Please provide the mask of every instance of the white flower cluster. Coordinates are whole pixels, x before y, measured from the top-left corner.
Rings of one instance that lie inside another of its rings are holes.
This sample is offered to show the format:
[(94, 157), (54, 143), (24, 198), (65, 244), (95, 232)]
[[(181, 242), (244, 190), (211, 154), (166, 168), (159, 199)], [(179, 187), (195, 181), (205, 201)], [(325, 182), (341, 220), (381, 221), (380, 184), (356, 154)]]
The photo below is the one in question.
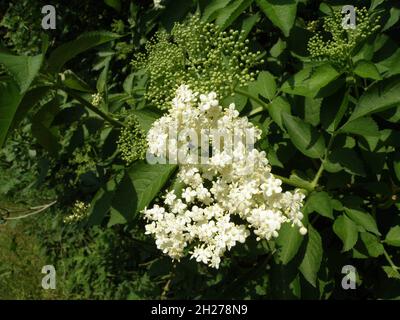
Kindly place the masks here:
[[(299, 190), (282, 192), (281, 181), (273, 176), (265, 152), (249, 148), (242, 139), (237, 139), (233, 147), (222, 150), (214, 147), (215, 141), (211, 141), (211, 153), (208, 164), (191, 163), (180, 166), (178, 177), (184, 186), (181, 192), (170, 191), (165, 194), (163, 206), (155, 205), (149, 209), (144, 209), (144, 215), (148, 222), (145, 233), (155, 235), (157, 247), (174, 259), (179, 260), (189, 250), (191, 257), (212, 267), (218, 268), (223, 254), (238, 243), (244, 243), (252, 230), (259, 240), (264, 239), (269, 240), (277, 236), (283, 222), (298, 226), (302, 235), (307, 232), (301, 221), (303, 217), (301, 210), (304, 196)], [(168, 135), (170, 125), (176, 125), (178, 131), (193, 128), (200, 131), (214, 129), (222, 130), (225, 136), (238, 135), (243, 138), (249, 129), (254, 129), (256, 140), (260, 139), (261, 132), (244, 117), (240, 117), (233, 104), (224, 110), (220, 105), (215, 93), (200, 95), (194, 93), (186, 86), (182, 85), (177, 91), (169, 113), (154, 123), (148, 134), (148, 144), (151, 152), (159, 156), (168, 156), (163, 144), (168, 144), (168, 148), (178, 146), (181, 142)]]
[(103, 99), (102, 94), (100, 93), (95, 93), (97, 94), (92, 94), (91, 99), (92, 97), (91, 102), (91, 104), (97, 107), (102, 103)]
[(163, 2), (163, 0), (153, 0), (154, 8), (154, 9), (159, 10), (164, 8), (164, 5), (162, 4)]
[(75, 203), (71, 214), (67, 216), (63, 219), (64, 223), (69, 224), (71, 224), (79, 222), (83, 220), (87, 217), (88, 213), (89, 205), (85, 204), (85, 203), (80, 201), (76, 201)]

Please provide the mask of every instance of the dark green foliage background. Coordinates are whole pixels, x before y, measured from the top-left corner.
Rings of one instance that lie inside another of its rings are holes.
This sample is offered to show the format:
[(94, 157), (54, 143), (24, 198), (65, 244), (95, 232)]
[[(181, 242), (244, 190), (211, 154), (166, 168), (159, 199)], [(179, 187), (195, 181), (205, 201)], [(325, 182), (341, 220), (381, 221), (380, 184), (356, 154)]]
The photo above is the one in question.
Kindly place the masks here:
[[(400, 6), (398, 1), (226, 0), (164, 0), (165, 9), (155, 10), (152, 1), (53, 1), (58, 13), (56, 30), (44, 32), (41, 28), (41, 7), (48, 2), (19, 0), (0, 4), (0, 145), (7, 136), (0, 154), (0, 298), (33, 299), (47, 298), (84, 299), (400, 299), (400, 168)], [(252, 239), (229, 252), (219, 270), (212, 270), (187, 258), (174, 264), (157, 249), (152, 238), (144, 234), (144, 223), (138, 211), (157, 199), (159, 191), (173, 184), (174, 167), (150, 166), (139, 160), (127, 167), (121, 159), (117, 146), (119, 124), (131, 112), (137, 116), (144, 130), (161, 114), (143, 98), (147, 82), (145, 70), (134, 70), (130, 62), (159, 29), (170, 31), (173, 26), (195, 12), (224, 29), (245, 30), (251, 50), (262, 52), (263, 58), (258, 79), (231, 98), (242, 107), (242, 113), (263, 129), (264, 135), (259, 147), (266, 151), (274, 172), (285, 178), (286, 185), (305, 189), (308, 195), (304, 209), (309, 233), (303, 238), (290, 228), (283, 227), (279, 238), (269, 244)], [(331, 7), (339, 9), (346, 4), (369, 8), (371, 15), (378, 16), (379, 30), (358, 43), (342, 70), (332, 61), (311, 59), (306, 43), (316, 33), (310, 29), (310, 22), (330, 14)], [(54, 201), (58, 203), (45, 212), (17, 223), (6, 221), (5, 209), (26, 208)], [(43, 263), (55, 265), (57, 272), (57, 290), (48, 296), (40, 288), (39, 275)], [(88, 220), (69, 226), (62, 222), (77, 200), (91, 204)], [(342, 289), (342, 268), (347, 264), (357, 268), (357, 290)], [(100, 92), (105, 98), (97, 114), (90, 107), (90, 94)], [(11, 262), (17, 256), (29, 257), (31, 250), (38, 259), (26, 259), (28, 264), (18, 265)], [(56, 53), (55, 48), (68, 43), (68, 48)], [(77, 37), (89, 31), (95, 32), (77, 41)], [(30, 57), (42, 54), (40, 63)], [(15, 68), (9, 67), (17, 60), (22, 62)], [(29, 63), (38, 69), (22, 68)]]

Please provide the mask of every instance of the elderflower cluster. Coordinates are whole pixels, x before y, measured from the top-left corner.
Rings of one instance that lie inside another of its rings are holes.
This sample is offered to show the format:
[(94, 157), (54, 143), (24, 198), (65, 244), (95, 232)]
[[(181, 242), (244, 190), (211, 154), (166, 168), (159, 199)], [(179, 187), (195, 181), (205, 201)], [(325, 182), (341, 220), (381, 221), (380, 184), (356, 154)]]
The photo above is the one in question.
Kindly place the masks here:
[(153, 0), (154, 9), (159, 10), (164, 8), (164, 5), (162, 4), (163, 2), (163, 0)]
[(76, 201), (73, 208), (72, 213), (71, 215), (67, 216), (63, 219), (64, 223), (69, 224), (71, 224), (76, 223), (81, 221), (86, 217), (88, 213), (89, 205), (85, 204), (85, 203), (80, 201)]
[[(178, 260), (189, 252), (191, 257), (214, 268), (218, 268), (224, 254), (238, 243), (244, 243), (253, 231), (257, 240), (265, 239), (270, 240), (278, 236), (282, 224), (288, 223), (299, 228), (301, 234), (308, 232), (302, 223), (303, 215), (301, 211), (304, 195), (299, 191), (282, 191), (282, 181), (274, 177), (264, 151), (248, 148), (243, 139), (223, 150), (215, 147), (215, 141), (210, 141), (211, 154), (207, 164), (195, 162), (180, 165), (178, 178), (183, 187), (180, 191), (174, 190), (167, 192), (163, 197), (163, 205), (156, 204), (151, 208), (147, 208), (142, 212), (147, 220), (146, 233), (154, 235), (157, 247), (172, 258)], [(190, 90), (188, 86), (182, 85), (178, 89), (168, 114), (155, 122), (148, 134), (149, 152), (169, 157), (163, 146), (166, 142), (174, 146), (181, 144), (168, 134), (170, 125), (176, 125), (178, 130), (195, 128), (203, 130), (216, 129), (223, 130), (225, 137), (235, 134), (244, 137), (250, 128), (254, 130), (256, 140), (260, 140), (261, 132), (245, 117), (240, 117), (233, 103), (224, 110), (220, 105), (215, 92), (200, 95)]]
[(167, 109), (167, 104), (173, 97), (177, 88), (182, 84), (187, 84), (194, 90), (198, 92), (206, 92), (215, 91), (220, 98), (230, 96), (236, 86), (244, 86), (254, 79), (256, 74), (250, 70), (258, 63), (264, 62), (258, 60), (259, 52), (250, 52), (243, 34), (238, 31), (231, 30), (227, 32), (221, 30), (215, 25), (201, 21), (198, 16), (193, 16), (184, 23), (176, 23), (170, 34), (163, 32), (158, 32), (154, 38), (146, 44), (146, 53), (138, 55), (132, 63), (135, 68), (147, 70), (149, 77), (149, 82), (146, 93), (146, 99), (161, 109)]
[[(355, 28), (345, 28), (342, 26), (343, 16), (340, 10), (333, 12), (332, 15), (325, 17), (323, 21), (323, 32), (318, 32), (308, 41), (308, 50), (311, 55), (311, 57), (317, 60), (327, 60), (342, 68), (346, 67), (353, 54), (354, 49), (358, 48), (361, 42), (377, 31), (381, 27), (378, 23), (381, 17), (372, 18), (366, 8), (355, 8), (356, 16), (356, 24)], [(314, 21), (308, 25), (308, 29), (315, 31), (318, 23)]]
[(122, 128), (118, 141), (118, 148), (121, 153), (121, 157), (128, 165), (139, 159), (144, 159), (146, 154), (147, 146), (146, 136), (139, 123), (135, 115), (128, 115), (125, 121), (125, 127)]
[(92, 97), (91, 101), (91, 104), (97, 107), (102, 103), (103, 99), (101, 93), (94, 93), (96, 94), (92, 94), (91, 99)]

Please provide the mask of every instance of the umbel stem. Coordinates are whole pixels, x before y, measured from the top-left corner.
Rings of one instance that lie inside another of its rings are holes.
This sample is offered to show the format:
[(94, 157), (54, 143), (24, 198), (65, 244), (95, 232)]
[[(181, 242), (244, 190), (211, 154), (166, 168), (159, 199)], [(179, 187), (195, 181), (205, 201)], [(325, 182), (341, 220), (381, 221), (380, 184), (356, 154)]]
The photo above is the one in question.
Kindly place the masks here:
[(92, 111), (108, 122), (115, 127), (119, 128), (125, 126), (123, 123), (115, 119), (111, 116), (90, 103), (90, 102), (86, 100), (77, 94), (72, 90), (64, 87), (61, 87), (63, 88), (59, 88), (75, 99), (81, 103), (90, 110)]

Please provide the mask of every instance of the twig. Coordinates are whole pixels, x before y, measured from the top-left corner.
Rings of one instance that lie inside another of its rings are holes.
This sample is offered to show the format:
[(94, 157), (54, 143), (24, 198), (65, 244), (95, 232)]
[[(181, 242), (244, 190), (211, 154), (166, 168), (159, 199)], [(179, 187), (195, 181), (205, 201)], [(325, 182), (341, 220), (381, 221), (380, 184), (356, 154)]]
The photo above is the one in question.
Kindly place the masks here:
[(61, 90), (65, 92), (78, 101), (93, 112), (100, 116), (102, 118), (107, 121), (115, 127), (119, 128), (125, 126), (123, 123), (113, 118), (109, 115), (93, 105), (88, 101), (81, 97), (72, 90), (65, 88), (62, 87)]
[(174, 263), (173, 268), (173, 269), (168, 276), (169, 278), (164, 287), (160, 298), (162, 300), (166, 300), (167, 298), (168, 292), (169, 292), (172, 280), (173, 279), (176, 266)]
[(27, 214), (25, 215), (20, 216), (16, 217), (7, 217), (3, 219), (6, 220), (16, 220), (25, 218), (42, 212), (44, 211), (58, 202), (56, 201), (55, 201), (51, 203), (40, 207), (35, 207), (39, 209), (35, 211)]
[(399, 270), (399, 267), (396, 266), (387, 252), (385, 248), (383, 250), (384, 255), (386, 259), (389, 263), (391, 267), (398, 276), (400, 276), (400, 274), (398, 270)]
[(260, 99), (259, 98), (254, 96), (248, 92), (240, 89), (236, 89), (235, 92), (250, 99), (251, 99), (260, 105), (261, 107), (255, 109), (250, 112), (247, 116), (253, 116), (264, 111), (268, 110), (268, 106), (270, 105), (264, 102)]

